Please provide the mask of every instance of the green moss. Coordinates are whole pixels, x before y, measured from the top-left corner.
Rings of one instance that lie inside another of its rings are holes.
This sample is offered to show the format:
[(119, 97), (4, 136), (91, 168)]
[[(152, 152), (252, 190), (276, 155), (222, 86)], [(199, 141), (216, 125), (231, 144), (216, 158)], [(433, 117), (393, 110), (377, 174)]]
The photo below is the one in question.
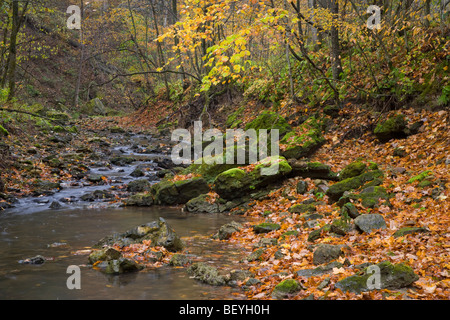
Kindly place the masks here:
[(281, 137), (293, 129), (291, 127), (288, 123), (283, 117), (278, 114), (274, 112), (268, 111), (264, 111), (255, 119), (249, 123), (245, 126), (245, 130), (254, 129), (258, 132), (258, 130), (263, 129), (279, 129), (279, 136)]
[(233, 129), (239, 126), (242, 122), (241, 118), (240, 120), (239, 118), (244, 110), (245, 110), (245, 107), (241, 107), (231, 114), (227, 119), (226, 124), (227, 128), (229, 128)]
[(297, 204), (289, 208), (288, 211), (291, 213), (300, 213), (315, 212), (316, 210), (316, 205), (312, 203), (310, 204), (305, 204), (301, 203), (303, 204)]
[(274, 291), (281, 293), (288, 294), (294, 294), (302, 289), (301, 285), (300, 284), (297, 280), (293, 279), (285, 279), (276, 286), (275, 285)]
[(357, 162), (353, 162), (348, 165), (341, 171), (339, 176), (341, 180), (343, 180), (357, 176), (361, 174), (366, 170), (367, 166), (366, 164), (360, 161), (355, 161)]
[(427, 170), (413, 177), (408, 180), (408, 183), (412, 183), (418, 181), (420, 181), (419, 182), (423, 180), (433, 172), (429, 170)]
[(330, 201), (338, 201), (340, 197), (344, 194), (344, 192), (360, 188), (368, 182), (373, 180), (377, 178), (383, 177), (383, 173), (379, 170), (365, 172), (361, 175), (343, 180), (334, 184), (328, 189), (326, 193), (330, 199)]
[(350, 196), (350, 198), (355, 199), (360, 199), (363, 206), (367, 208), (373, 208), (379, 205), (379, 199), (388, 200), (390, 198), (388, 194), (384, 188), (380, 186), (373, 186), (371, 187), (366, 188), (360, 193), (355, 195), (355, 194)]
[(425, 228), (419, 227), (404, 227), (406, 228), (402, 228), (396, 231), (393, 236), (396, 238), (410, 234), (419, 233), (424, 233), (429, 232), (429, 230)]
[(9, 134), (9, 133), (4, 127), (0, 125), (0, 136), (8, 136)]
[(296, 236), (300, 233), (299, 232), (295, 230), (290, 230), (292, 231), (288, 231), (282, 234), (281, 237), (282, 238), (284, 238), (292, 236)]
[(381, 142), (386, 142), (393, 138), (402, 138), (406, 137), (405, 130), (407, 127), (407, 122), (404, 115), (400, 114), (389, 118), (385, 121), (378, 124), (375, 129), (374, 133)]
[(306, 157), (310, 155), (326, 142), (324, 138), (319, 124), (314, 117), (309, 117), (301, 126), (300, 131), (307, 131), (307, 132), (299, 136), (293, 131), (287, 134), (280, 140), (280, 144), (286, 145), (285, 151), (281, 154), (287, 158), (293, 158), (298, 159), (302, 157)]
[(65, 132), (66, 130), (61, 126), (54, 126), (52, 130), (55, 132), (62, 133), (60, 132)]
[(257, 225), (252, 226), (255, 233), (267, 233), (273, 231), (278, 230), (282, 227), (278, 224), (274, 223), (265, 222)]

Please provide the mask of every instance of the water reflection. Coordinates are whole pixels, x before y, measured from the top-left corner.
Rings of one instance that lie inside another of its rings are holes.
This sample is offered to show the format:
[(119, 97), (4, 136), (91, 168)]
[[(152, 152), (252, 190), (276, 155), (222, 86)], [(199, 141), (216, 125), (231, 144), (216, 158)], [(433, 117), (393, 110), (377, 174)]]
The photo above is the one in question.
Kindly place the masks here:
[[(124, 208), (93, 210), (74, 209), (70, 210), (50, 210), (27, 214), (0, 214), (0, 299), (194, 299), (237, 298), (231, 292), (240, 290), (231, 288), (213, 287), (199, 283), (188, 276), (183, 268), (164, 267), (152, 270), (146, 269), (138, 273), (115, 276), (107, 275), (86, 266), (87, 255), (73, 255), (74, 251), (89, 247), (105, 236), (117, 232), (123, 232), (137, 225), (153, 221), (160, 216), (164, 218), (182, 238), (199, 235), (198, 239), (188, 240), (189, 253), (195, 254), (223, 252), (223, 259), (218, 258), (214, 263), (229, 265), (237, 258), (239, 251), (231, 246), (212, 241), (206, 236), (215, 233), (221, 225), (232, 220), (239, 221), (239, 217), (220, 215), (199, 215), (185, 214), (177, 209), (150, 207), (152, 208)], [(69, 276), (66, 272), (68, 265), (81, 265), (81, 290), (68, 290), (65, 282)], [(22, 265), (17, 261), (40, 254), (50, 260), (42, 265)], [(68, 245), (59, 246), (54, 243), (64, 243)]]

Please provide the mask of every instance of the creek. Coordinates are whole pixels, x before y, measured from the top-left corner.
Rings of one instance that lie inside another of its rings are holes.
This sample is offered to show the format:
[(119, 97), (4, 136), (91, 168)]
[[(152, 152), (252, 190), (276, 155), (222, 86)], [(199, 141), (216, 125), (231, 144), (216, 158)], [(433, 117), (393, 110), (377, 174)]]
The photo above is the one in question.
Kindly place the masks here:
[[(103, 237), (118, 232), (123, 232), (138, 225), (150, 222), (162, 216), (181, 238), (187, 243), (186, 252), (218, 267), (232, 267), (243, 255), (236, 246), (211, 239), (210, 235), (216, 232), (220, 226), (233, 220), (243, 222), (245, 218), (220, 214), (190, 214), (183, 212), (180, 208), (158, 207), (121, 207), (114, 203), (98, 200), (92, 202), (79, 200), (81, 195), (98, 190), (108, 190), (113, 183), (102, 185), (85, 185), (68, 180), (59, 192), (45, 196), (21, 198), (14, 208), (3, 211), (0, 215), (0, 299), (51, 299), (168, 299), (172, 300), (193, 299), (237, 299), (245, 297), (239, 288), (209, 286), (191, 278), (184, 268), (165, 266), (157, 268), (147, 268), (139, 272), (127, 274), (109, 275), (93, 269), (87, 265), (87, 254), (74, 254), (90, 247)], [(100, 173), (119, 186), (136, 179), (128, 175), (137, 167), (148, 166), (156, 171), (152, 158), (154, 154), (140, 155), (144, 158), (125, 166), (111, 166), (107, 168), (91, 168), (91, 173)], [(66, 280), (71, 274), (66, 273), (69, 265), (78, 265), (81, 269), (81, 289), (67, 289)], [(40, 265), (22, 264), (18, 261), (41, 254), (47, 261)], [(135, 155), (128, 146), (116, 146), (112, 149), (126, 155)], [(56, 200), (60, 201), (62, 208), (50, 210), (49, 205)], [(71, 199), (71, 201), (61, 202), (61, 199)]]

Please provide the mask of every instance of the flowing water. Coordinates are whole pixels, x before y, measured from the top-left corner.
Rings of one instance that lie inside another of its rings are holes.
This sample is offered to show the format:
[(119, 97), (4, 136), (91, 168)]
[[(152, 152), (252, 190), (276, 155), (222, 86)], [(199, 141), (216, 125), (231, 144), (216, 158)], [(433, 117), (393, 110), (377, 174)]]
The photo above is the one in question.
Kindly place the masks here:
[[(77, 255), (73, 253), (90, 247), (103, 237), (116, 232), (123, 232), (137, 226), (163, 217), (179, 236), (186, 241), (188, 252), (196, 257), (204, 256), (206, 261), (218, 266), (229, 267), (242, 257), (242, 253), (232, 245), (210, 239), (210, 235), (216, 232), (220, 226), (232, 220), (239, 221), (239, 217), (216, 214), (187, 214), (176, 208), (154, 207), (139, 208), (135, 207), (116, 208), (101, 202), (92, 203), (80, 201), (65, 203), (61, 209), (48, 209), (50, 202), (67, 198), (78, 199), (80, 195), (97, 190), (107, 189), (112, 185), (70, 187), (68, 182), (64, 188), (56, 194), (43, 197), (21, 199), (15, 208), (0, 212), (0, 299), (158, 299), (230, 299), (243, 298), (242, 292), (238, 288), (208, 286), (190, 278), (185, 269), (165, 266), (129, 274), (108, 275), (87, 266), (87, 255)], [(100, 172), (113, 180), (121, 180), (126, 183), (133, 179), (128, 175), (137, 165), (152, 165), (150, 160), (132, 164), (126, 167), (111, 167)], [(67, 274), (67, 268), (71, 265), (78, 265), (81, 269), (81, 289), (68, 289), (66, 282), (71, 273)], [(22, 264), (18, 261), (42, 254), (47, 260), (43, 265)], [(97, 173), (99, 168), (92, 168), (91, 172)], [(128, 149), (125, 154), (131, 154)]]

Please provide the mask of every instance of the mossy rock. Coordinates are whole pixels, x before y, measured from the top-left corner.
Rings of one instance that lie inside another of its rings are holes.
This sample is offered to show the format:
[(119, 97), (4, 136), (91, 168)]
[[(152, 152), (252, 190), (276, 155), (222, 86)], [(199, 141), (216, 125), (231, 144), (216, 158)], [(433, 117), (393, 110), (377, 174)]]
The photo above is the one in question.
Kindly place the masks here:
[(330, 200), (330, 202), (334, 202), (338, 201), (343, 194), (347, 191), (354, 190), (359, 188), (363, 186), (367, 183), (377, 178), (383, 177), (383, 172), (379, 170), (369, 171), (365, 172), (360, 175), (343, 180), (336, 183), (329, 187), (326, 193)]
[(120, 274), (125, 273), (136, 272), (141, 270), (145, 267), (141, 265), (130, 259), (124, 258), (120, 258), (118, 259), (110, 260), (99, 264), (95, 267), (103, 269), (102, 270), (102, 271), (108, 274)]
[(288, 161), (292, 168), (291, 176), (298, 176), (304, 178), (318, 179), (331, 180), (338, 180), (337, 174), (332, 171), (329, 165), (324, 164), (319, 162), (309, 162), (298, 160), (292, 160), (292, 159)]
[(367, 168), (367, 164), (361, 161), (355, 161), (346, 166), (340, 173), (339, 176), (340, 180), (344, 180), (350, 178), (361, 175)]
[(212, 183), (217, 176), (223, 172), (240, 166), (234, 162), (231, 164), (227, 164), (225, 160), (223, 163), (210, 163), (206, 158), (202, 158), (195, 162), (197, 162), (190, 165), (182, 171), (182, 174), (198, 174), (202, 176), (208, 183)]
[(382, 142), (386, 142), (392, 139), (405, 138), (407, 137), (406, 131), (407, 129), (407, 122), (404, 115), (401, 114), (390, 117), (386, 121), (378, 123), (374, 131), (375, 136)]
[(66, 123), (70, 120), (70, 116), (66, 113), (64, 112), (51, 111), (47, 112), (47, 117), (52, 119), (61, 123)]
[(360, 215), (360, 214), (354, 204), (350, 202), (347, 202), (347, 203), (343, 205), (341, 209), (340, 214), (345, 219), (354, 219)]
[(127, 185), (127, 191), (132, 192), (141, 192), (150, 191), (151, 185), (151, 183), (146, 179), (140, 179), (132, 181)]
[(143, 193), (140, 193), (130, 196), (130, 198), (125, 201), (126, 206), (136, 206), (141, 207), (152, 206), (154, 203), (153, 197), (151, 194)]
[(299, 232), (295, 230), (292, 230), (285, 232), (281, 235), (280, 239), (289, 238), (291, 236), (296, 236), (300, 233)]
[(266, 187), (272, 183), (280, 180), (289, 174), (292, 169), (284, 157), (267, 157), (254, 166), (252, 170), (248, 172), (238, 168), (230, 169), (219, 174), (214, 181), (213, 189), (222, 199), (230, 200), (242, 197), (256, 190)]
[(330, 224), (326, 224), (320, 228), (313, 231), (308, 235), (307, 241), (310, 242), (314, 242), (319, 239), (323, 232), (324, 233), (328, 232), (331, 230), (331, 226)]
[(220, 274), (218, 269), (214, 267), (210, 266), (202, 262), (198, 262), (191, 265), (188, 269), (188, 273), (193, 275), (193, 278), (207, 284), (217, 286), (225, 285), (228, 280), (226, 276)]
[(112, 133), (125, 133), (125, 130), (122, 128), (118, 126), (113, 126), (115, 127), (112, 127), (108, 130)]
[(191, 261), (185, 254), (175, 253), (171, 258), (169, 262), (169, 265), (174, 266), (184, 266), (192, 262)]
[(316, 204), (314, 203), (308, 204), (300, 203), (302, 204), (298, 204), (291, 206), (288, 210), (288, 212), (293, 213), (308, 213), (315, 212), (316, 210)]
[(386, 189), (380, 186), (371, 186), (364, 188), (361, 192), (357, 194), (353, 193), (349, 195), (349, 199), (360, 200), (362, 205), (367, 208), (374, 208), (379, 206), (380, 199), (385, 200), (384, 204), (385, 203), (389, 204), (390, 195), (387, 193)]
[[(407, 287), (419, 279), (419, 277), (412, 268), (402, 263), (394, 265), (388, 261), (384, 261), (375, 265), (370, 266), (364, 270), (364, 272), (361, 276), (356, 274), (338, 281), (335, 285), (335, 287), (345, 292), (351, 292), (359, 294), (359, 293), (376, 289), (383, 289), (395, 290)], [(372, 281), (379, 274), (379, 287), (377, 288)]]
[(251, 253), (246, 259), (249, 262), (257, 261), (261, 259), (262, 255), (264, 254), (264, 250), (263, 248), (259, 248)]
[(278, 224), (274, 223), (265, 222), (257, 225), (252, 226), (255, 233), (267, 233), (273, 231), (278, 230), (282, 227)]
[(263, 111), (259, 116), (245, 126), (245, 130), (254, 129), (258, 133), (260, 129), (265, 129), (269, 130), (274, 129), (279, 129), (279, 136), (282, 137), (288, 132), (293, 131), (286, 119), (281, 116), (277, 113), (269, 111)]
[(122, 257), (122, 253), (110, 247), (106, 247), (108, 248), (98, 249), (100, 250), (95, 250), (89, 255), (88, 260), (90, 264), (93, 264), (99, 261), (107, 261), (111, 260), (118, 259)]
[(285, 279), (275, 286), (272, 293), (272, 297), (276, 299), (283, 299), (295, 294), (304, 289), (303, 287), (297, 280), (293, 279)]
[(193, 199), (197, 197), (210, 191), (209, 187), (206, 181), (202, 178), (197, 177), (191, 179), (180, 181), (173, 182), (168, 180), (163, 180), (159, 183), (155, 184), (151, 187), (150, 191), (154, 197), (155, 203), (162, 205), (184, 204)]
[(410, 234), (421, 233), (427, 233), (431, 231), (427, 229), (422, 227), (405, 227), (396, 231), (393, 235), (395, 238), (403, 236)]
[(331, 224), (330, 231), (336, 234), (344, 236), (345, 235), (352, 229), (352, 225), (345, 220), (347, 219), (335, 219)]
[(315, 117), (311, 117), (301, 125), (300, 131), (305, 133), (298, 136), (296, 132), (292, 131), (286, 134), (280, 141), (280, 145), (284, 145), (285, 149), (280, 153), (285, 157), (289, 159), (293, 158), (298, 159), (303, 157), (307, 157), (311, 155), (317, 150), (325, 143), (325, 139), (322, 134), (320, 126)]

